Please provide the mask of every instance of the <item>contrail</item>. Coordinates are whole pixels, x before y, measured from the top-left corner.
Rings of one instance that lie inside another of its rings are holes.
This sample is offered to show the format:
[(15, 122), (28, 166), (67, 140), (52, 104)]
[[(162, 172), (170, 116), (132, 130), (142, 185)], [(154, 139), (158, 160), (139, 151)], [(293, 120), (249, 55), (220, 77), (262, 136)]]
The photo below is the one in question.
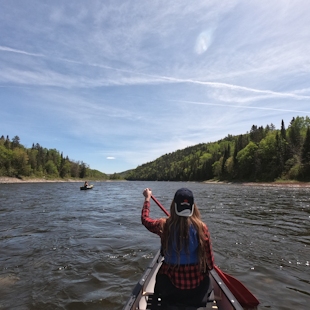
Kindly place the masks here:
[(187, 103), (191, 104), (202, 105), (219, 106), (226, 107), (240, 108), (245, 109), (251, 109), (264, 110), (268, 110), (281, 112), (285, 112), (304, 113), (310, 113), (310, 111), (291, 110), (287, 109), (282, 109), (263, 107), (244, 106), (236, 105), (231, 105), (223, 104), (211, 103), (203, 102), (189, 101), (175, 100), (171, 100), (169, 101)]
[(297, 95), (293, 93), (286, 93), (276, 92), (269, 90), (263, 90), (255, 89), (237, 85), (225, 83), (214, 82), (210, 82), (198, 81), (190, 79), (181, 79), (165, 77), (161, 77), (163, 78), (171, 80), (177, 82), (184, 82), (196, 84), (206, 85), (217, 88), (224, 88), (240, 90), (258, 93), (271, 95), (279, 97), (291, 97), (297, 99), (310, 99), (310, 96)]
[(83, 63), (66, 59), (60, 59), (63, 61), (80, 64), (83, 65), (87, 65), (106, 69), (121, 72), (145, 76), (157, 79), (158, 80), (169, 81), (173, 83), (183, 83), (196, 84), (205, 85), (216, 88), (224, 88), (234, 90), (240, 90), (244, 91), (257, 93), (270, 95), (278, 97), (287, 97), (296, 99), (301, 100), (305, 99), (309, 100), (310, 96), (298, 95), (293, 93), (277, 92), (269, 90), (261, 90), (232, 84), (216, 82), (208, 82), (189, 79), (183, 79), (165, 76), (161, 76), (144, 73), (135, 71), (117, 68), (112, 67), (104, 65), (97, 64)]
[(0, 50), (6, 52), (11, 52), (21, 54), (32, 56), (39, 57), (47, 57), (41, 54), (31, 53), (25, 51), (14, 49), (8, 47), (0, 46)]
[[(157, 80), (157, 82), (162, 81), (168, 81), (172, 83), (183, 83), (203, 85), (209, 86), (215, 88), (223, 88), (233, 90), (238, 90), (255, 93), (271, 95), (277, 97), (284, 97), (293, 98), (299, 100), (310, 99), (310, 96), (300, 95), (293, 93), (280, 92), (276, 92), (271, 90), (263, 90), (242, 86), (231, 84), (218, 82), (202, 81), (190, 79), (184, 79), (166, 76), (161, 76), (155, 75), (124, 69), (98, 64), (89, 63), (85, 63), (78, 61), (68, 59), (64, 58), (53, 58), (60, 61), (95, 67), (102, 68), (109, 70), (139, 75), (150, 77)], [(30, 53), (25, 51), (13, 49), (5, 46), (0, 46), (0, 51), (11, 52), (16, 53), (23, 54), (36, 57), (43, 57), (47, 58), (49, 57), (42, 54)]]

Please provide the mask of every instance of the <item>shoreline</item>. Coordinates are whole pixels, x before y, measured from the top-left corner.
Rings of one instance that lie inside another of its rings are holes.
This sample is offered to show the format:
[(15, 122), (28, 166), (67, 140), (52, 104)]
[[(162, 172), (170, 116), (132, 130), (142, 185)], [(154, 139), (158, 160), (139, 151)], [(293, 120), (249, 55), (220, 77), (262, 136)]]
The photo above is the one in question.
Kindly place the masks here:
[(290, 181), (285, 182), (287, 181), (263, 182), (240, 182), (220, 181), (216, 181), (212, 180), (214, 181), (205, 181), (202, 183), (209, 184), (226, 184), (248, 186), (252, 186), (271, 187), (285, 187), (304, 188), (310, 188), (310, 182)]
[[(17, 183), (62, 183), (69, 182), (84, 183), (85, 180), (66, 179), (55, 179), (51, 180), (42, 178), (37, 178), (21, 179), (13, 177), (0, 177), (0, 184)], [(96, 181), (90, 180), (90, 182), (98, 182)]]
[(240, 184), (247, 186), (253, 186), (272, 187), (286, 187), (303, 188), (310, 188), (310, 183), (308, 182), (274, 182), (266, 183), (262, 182), (262, 183), (249, 182), (245, 182)]
[[(310, 182), (300, 182), (296, 181), (280, 182), (231, 182), (217, 181), (212, 180), (208, 181), (201, 182), (207, 184), (225, 184), (230, 185), (237, 184), (245, 186), (251, 186), (272, 187), (285, 187), (306, 188), (310, 188)], [(70, 179), (52, 179), (52, 180), (41, 178), (29, 178), (21, 179), (13, 177), (0, 177), (0, 184), (17, 183), (64, 183), (69, 182), (82, 183), (86, 180), (80, 179), (82, 180)], [(113, 180), (88, 180), (91, 182), (113, 182)], [(126, 181), (125, 179), (121, 181)], [(119, 181), (121, 180), (116, 180)]]

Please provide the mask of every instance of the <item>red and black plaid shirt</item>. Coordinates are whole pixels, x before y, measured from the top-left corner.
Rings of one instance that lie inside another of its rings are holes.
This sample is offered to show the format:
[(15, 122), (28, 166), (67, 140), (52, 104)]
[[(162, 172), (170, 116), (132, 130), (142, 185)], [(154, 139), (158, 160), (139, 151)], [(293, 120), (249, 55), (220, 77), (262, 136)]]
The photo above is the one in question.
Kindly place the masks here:
[[(160, 274), (166, 274), (175, 286), (180, 289), (192, 289), (197, 287), (200, 283), (208, 274), (201, 271), (199, 264), (192, 265), (188, 265), (172, 266), (163, 262), (163, 263), (159, 271)], [(150, 202), (145, 201), (142, 209), (141, 218), (142, 224), (150, 231), (158, 235), (162, 238), (162, 219), (152, 219), (149, 217), (150, 209)], [(207, 257), (207, 266), (209, 270), (213, 269), (214, 264), (214, 260), (211, 242), (210, 235), (207, 227), (204, 223), (205, 240)]]

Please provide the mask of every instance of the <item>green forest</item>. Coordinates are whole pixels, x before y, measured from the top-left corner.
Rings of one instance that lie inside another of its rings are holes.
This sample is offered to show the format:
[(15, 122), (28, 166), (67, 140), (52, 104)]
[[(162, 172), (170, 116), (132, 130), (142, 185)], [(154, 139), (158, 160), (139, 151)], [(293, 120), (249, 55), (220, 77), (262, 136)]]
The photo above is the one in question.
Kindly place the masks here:
[(2, 135), (0, 139), (0, 176), (23, 178), (27, 177), (32, 178), (59, 179), (77, 179), (104, 180), (109, 178), (107, 175), (97, 170), (90, 169), (86, 163), (77, 161), (73, 161), (66, 157), (61, 153), (55, 149), (50, 149), (44, 148), (38, 144), (33, 144), (31, 148), (25, 148), (20, 142), (20, 138), (16, 135), (12, 140), (7, 136), (6, 138)]
[(258, 182), (289, 181), (289, 180), (310, 182), (310, 117), (294, 117), (286, 129), (283, 119), (279, 130), (273, 124), (264, 126), (253, 125), (248, 133), (235, 136), (229, 135), (223, 139), (212, 143), (203, 143), (170, 153), (166, 154), (155, 160), (137, 167), (136, 169), (129, 171), (126, 175), (126, 180), (191, 181), (205, 181), (209, 180), (230, 181), (247, 181)]
[(254, 182), (293, 181), (310, 182), (310, 117), (294, 117), (286, 129), (283, 119), (279, 130), (273, 124), (262, 126), (253, 125), (248, 133), (234, 136), (230, 135), (216, 142), (203, 143), (164, 155), (153, 161), (139, 166), (135, 169), (110, 175), (92, 169), (84, 162), (71, 160), (55, 149), (47, 149), (37, 144), (33, 144), (31, 148), (24, 147), (20, 142), (20, 138), (16, 135), (12, 140), (8, 137), (0, 136), (0, 176), (24, 178), (69, 179), (78, 179), (101, 180), (114, 179), (164, 181), (206, 181), (210, 180), (227, 181), (250, 181)]

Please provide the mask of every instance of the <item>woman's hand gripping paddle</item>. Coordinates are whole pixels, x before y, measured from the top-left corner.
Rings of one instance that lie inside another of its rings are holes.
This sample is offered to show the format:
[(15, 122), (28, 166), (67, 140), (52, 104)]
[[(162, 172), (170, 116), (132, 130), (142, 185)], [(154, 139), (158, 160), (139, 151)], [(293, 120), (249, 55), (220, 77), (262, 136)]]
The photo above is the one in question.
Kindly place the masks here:
[[(220, 277), (236, 298), (243, 308), (254, 308), (258, 306), (259, 302), (255, 296), (238, 280), (237, 279), (222, 271), (215, 265), (214, 268)], [(168, 212), (160, 202), (152, 195), (151, 197), (153, 200), (161, 209), (167, 216), (170, 216)]]

